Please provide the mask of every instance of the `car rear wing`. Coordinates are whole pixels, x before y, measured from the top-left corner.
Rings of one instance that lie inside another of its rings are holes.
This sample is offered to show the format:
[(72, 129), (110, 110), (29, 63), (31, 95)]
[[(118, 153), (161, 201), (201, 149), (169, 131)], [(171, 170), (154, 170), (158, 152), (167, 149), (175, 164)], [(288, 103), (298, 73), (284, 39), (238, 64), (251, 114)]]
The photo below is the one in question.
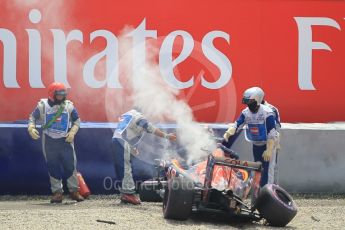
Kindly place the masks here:
[(262, 163), (260, 162), (245, 161), (241, 160), (228, 158), (224, 157), (218, 157), (210, 156), (214, 162), (213, 163), (217, 165), (221, 165), (230, 167), (243, 169), (248, 170), (261, 171), (262, 169)]

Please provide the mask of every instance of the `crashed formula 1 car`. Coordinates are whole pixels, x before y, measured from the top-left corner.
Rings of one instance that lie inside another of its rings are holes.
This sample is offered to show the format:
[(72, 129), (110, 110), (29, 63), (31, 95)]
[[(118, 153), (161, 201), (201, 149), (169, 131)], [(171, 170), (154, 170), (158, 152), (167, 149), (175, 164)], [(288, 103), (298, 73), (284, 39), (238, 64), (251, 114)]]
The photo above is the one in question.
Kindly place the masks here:
[(235, 218), (243, 218), (253, 221), (259, 221), (263, 219), (271, 226), (286, 226), (294, 217), (297, 213), (297, 208), (295, 203), (289, 194), (283, 189), (277, 185), (271, 184), (267, 185), (260, 189), (260, 183), (262, 166), (260, 162), (254, 162), (238, 160), (238, 155), (231, 150), (223, 146), (219, 147), (214, 152), (210, 153), (207, 160), (190, 167), (182, 164), (180, 160), (162, 161), (157, 161), (157, 176), (151, 180), (146, 181), (142, 183), (139, 190), (139, 194), (142, 201), (163, 201), (163, 214), (165, 218), (170, 219), (184, 220), (188, 219), (192, 212), (209, 212), (225, 214)]

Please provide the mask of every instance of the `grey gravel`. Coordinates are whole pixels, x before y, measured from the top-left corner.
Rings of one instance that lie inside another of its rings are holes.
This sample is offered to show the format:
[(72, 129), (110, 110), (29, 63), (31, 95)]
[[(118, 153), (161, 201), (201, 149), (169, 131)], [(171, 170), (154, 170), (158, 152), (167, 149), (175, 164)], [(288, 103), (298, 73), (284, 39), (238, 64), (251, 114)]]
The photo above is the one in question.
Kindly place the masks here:
[[(179, 221), (165, 220), (162, 216), (162, 207), (161, 203), (148, 203), (144, 202), (139, 206), (135, 206), (121, 203), (117, 195), (110, 196), (92, 196), (89, 200), (79, 203), (74, 202), (65, 197), (63, 204), (49, 204), (49, 197), (41, 196), (0, 196), (0, 229), (76, 229), (279, 229), (266, 226), (262, 223), (253, 223), (229, 222), (229, 220), (216, 218), (209, 215), (193, 215), (188, 221)], [(313, 197), (297, 196), (295, 200), (299, 208), (299, 212), (295, 218), (285, 229), (345, 229), (345, 221), (343, 217), (345, 213), (345, 198), (341, 196), (335, 196), (317, 198)]]

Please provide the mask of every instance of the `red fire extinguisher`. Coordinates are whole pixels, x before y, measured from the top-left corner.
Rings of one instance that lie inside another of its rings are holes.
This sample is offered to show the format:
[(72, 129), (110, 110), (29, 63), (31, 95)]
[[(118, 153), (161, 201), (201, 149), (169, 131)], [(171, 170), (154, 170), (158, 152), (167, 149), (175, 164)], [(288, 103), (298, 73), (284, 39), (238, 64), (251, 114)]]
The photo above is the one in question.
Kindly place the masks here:
[(79, 185), (79, 191), (80, 195), (84, 197), (84, 198), (88, 198), (90, 194), (90, 191), (82, 176), (80, 172), (77, 172), (77, 176)]

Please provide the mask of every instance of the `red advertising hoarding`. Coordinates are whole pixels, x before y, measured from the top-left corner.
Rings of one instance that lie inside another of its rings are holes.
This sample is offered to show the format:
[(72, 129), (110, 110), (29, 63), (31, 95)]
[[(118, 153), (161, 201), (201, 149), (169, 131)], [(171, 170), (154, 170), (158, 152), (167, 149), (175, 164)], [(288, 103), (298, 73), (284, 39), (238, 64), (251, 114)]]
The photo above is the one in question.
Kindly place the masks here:
[(68, 1), (8, 0), (0, 2), (0, 100), (1, 106), (0, 121), (6, 122), (26, 119), (39, 99), (47, 96), (47, 86), (54, 81), (64, 82), (69, 88), (69, 97), (76, 105), (83, 121), (108, 122), (131, 106), (131, 94), (134, 90), (125, 83), (131, 75), (121, 63), (126, 52), (122, 42), (124, 38), (129, 39), (135, 49), (130, 49), (132, 70), (136, 72), (136, 66), (150, 58), (156, 65), (158, 72), (157, 76), (168, 86), (179, 90), (176, 97), (187, 102), (192, 109), (196, 120), (204, 122), (232, 122), (242, 109), (241, 96), (245, 89), (254, 86), (263, 87), (267, 100), (279, 108), (283, 122), (328, 122), (345, 120), (345, 100), (343, 100), (345, 80), (345, 1), (315, 1), (271, 0), (243, 1), (239, 0), (197, 1), (144, 1), (80, 0)]

